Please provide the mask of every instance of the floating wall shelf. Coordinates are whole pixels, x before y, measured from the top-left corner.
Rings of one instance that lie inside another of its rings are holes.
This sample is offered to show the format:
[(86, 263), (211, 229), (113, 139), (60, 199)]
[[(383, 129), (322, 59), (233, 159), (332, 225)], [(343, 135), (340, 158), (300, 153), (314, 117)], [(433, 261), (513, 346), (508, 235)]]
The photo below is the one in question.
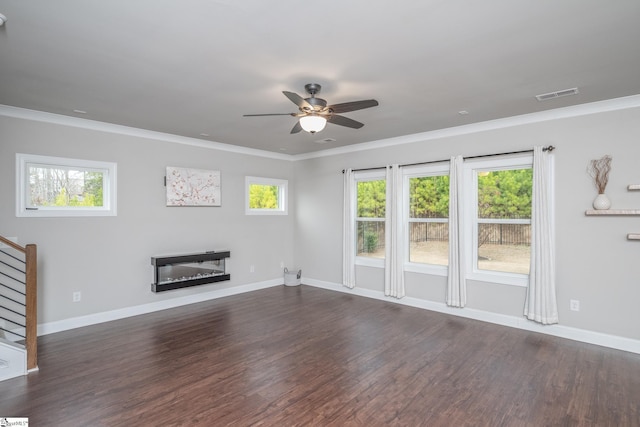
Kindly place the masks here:
[[(604, 210), (587, 210), (584, 215), (591, 216), (627, 216), (640, 215), (640, 209), (608, 209)], [(627, 240), (640, 240), (640, 233), (628, 233), (627, 236)], [(626, 188), (630, 191), (640, 191), (640, 184), (631, 184)]]
[(588, 216), (612, 216), (635, 215), (640, 215), (640, 209), (608, 209), (604, 210), (588, 210), (584, 213)]

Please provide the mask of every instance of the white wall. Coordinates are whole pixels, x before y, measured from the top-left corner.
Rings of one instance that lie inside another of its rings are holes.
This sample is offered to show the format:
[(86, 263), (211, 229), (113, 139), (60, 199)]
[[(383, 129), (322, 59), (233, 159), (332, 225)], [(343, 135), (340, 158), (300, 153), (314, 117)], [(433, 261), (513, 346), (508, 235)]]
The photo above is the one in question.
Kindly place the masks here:
[[(529, 149), (537, 145), (555, 145), (556, 175), (557, 285), (560, 325), (639, 340), (640, 336), (640, 311), (637, 307), (640, 300), (640, 242), (625, 240), (628, 232), (640, 232), (640, 217), (585, 217), (585, 210), (589, 209), (596, 192), (586, 170), (589, 160), (608, 154), (613, 157), (613, 167), (607, 192), (613, 203), (612, 208), (640, 208), (640, 192), (627, 192), (626, 185), (640, 182), (640, 103), (636, 101), (633, 108), (610, 111), (611, 103), (595, 104), (589, 108), (544, 115), (548, 120), (531, 119), (512, 119), (445, 132), (424, 133), (423, 139), (412, 137), (417, 142), (402, 144), (385, 141), (369, 144), (370, 149), (306, 159), (296, 162), (297, 211), (295, 240), (296, 261), (303, 269), (305, 278), (339, 285), (342, 277), (341, 253), (342, 239), (342, 168), (361, 168), (444, 159), (457, 154), (468, 156)], [(525, 289), (520, 287), (469, 281), (468, 286), (468, 308), (522, 318)], [(412, 273), (406, 273), (407, 296), (427, 301), (444, 302), (446, 278)], [(383, 271), (370, 267), (358, 267), (356, 272), (358, 288), (383, 292)], [(569, 310), (569, 299), (579, 299), (581, 310), (577, 313)], [(577, 110), (590, 113), (571, 117)]]
[[(18, 236), (20, 244), (37, 243), (39, 250), (39, 324), (203, 294), (215, 289), (230, 289), (282, 277), (279, 263), (302, 268), (305, 280), (337, 284), (341, 283), (342, 209), (342, 169), (446, 159), (455, 154), (470, 155), (495, 153), (551, 144), (555, 146), (556, 169), (557, 281), (561, 325), (640, 341), (640, 312), (636, 309), (640, 296), (640, 242), (626, 241), (627, 232), (640, 232), (640, 217), (586, 217), (583, 212), (588, 209), (596, 193), (586, 172), (587, 161), (609, 154), (613, 156), (613, 168), (607, 192), (616, 208), (640, 208), (640, 192), (627, 192), (626, 185), (640, 182), (640, 101), (632, 107), (594, 113), (595, 107), (586, 108), (586, 115), (545, 114), (546, 120), (506, 120), (447, 131), (369, 143), (357, 147), (360, 151), (327, 152), (325, 156), (298, 160), (265, 157), (167, 142), (162, 138), (137, 136), (0, 115), (0, 236)], [(15, 156), (16, 152), (109, 161), (118, 163), (118, 216), (101, 218), (15, 218)], [(231, 281), (155, 294), (150, 291), (152, 272), (149, 259), (152, 255), (224, 248), (231, 250)], [(166, 208), (162, 180), (166, 165), (220, 170), (222, 179), (222, 208)], [(290, 203), (288, 216), (244, 216), (244, 175), (289, 179)], [(522, 319), (524, 288), (471, 281), (468, 287), (468, 308)], [(420, 301), (443, 303), (446, 278), (407, 272), (407, 295)], [(358, 288), (381, 292), (383, 276), (381, 269), (358, 267)], [(569, 299), (580, 299), (581, 312), (569, 312)], [(73, 291), (82, 291), (82, 303), (72, 303)], [(249, 273), (250, 264), (256, 265), (256, 273)]]
[[(290, 195), (293, 195), (293, 166), (289, 159), (268, 158), (169, 142), (163, 140), (31, 120), (0, 115), (0, 236), (17, 236), (20, 244), (34, 243), (38, 245), (39, 263), (39, 324), (47, 323), (208, 292), (214, 290), (261, 282), (282, 277), (281, 262), (291, 266), (293, 258), (293, 220), (296, 207), (290, 206), (288, 216), (245, 216), (244, 211), (244, 179), (246, 175), (286, 179), (290, 181)], [(15, 154), (24, 153), (116, 162), (118, 170), (118, 215), (114, 217), (70, 218), (17, 218), (15, 214)], [(228, 270), (232, 280), (155, 294), (149, 290), (153, 277), (150, 256), (194, 252), (229, 248), (231, 255)], [(221, 170), (221, 207), (166, 207), (163, 180), (166, 166)], [(73, 304), (71, 296), (74, 291), (81, 291), (83, 301)], [(250, 273), (249, 265), (255, 265), (255, 273)]]

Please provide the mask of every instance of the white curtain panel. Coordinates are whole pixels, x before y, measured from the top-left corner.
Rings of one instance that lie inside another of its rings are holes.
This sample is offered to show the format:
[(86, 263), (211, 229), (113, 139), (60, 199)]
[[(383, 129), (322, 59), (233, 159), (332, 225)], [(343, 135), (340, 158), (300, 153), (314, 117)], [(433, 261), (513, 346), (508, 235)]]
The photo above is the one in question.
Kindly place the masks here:
[(387, 182), (387, 199), (385, 224), (385, 243), (386, 247), (385, 266), (385, 295), (397, 298), (401, 298), (405, 296), (404, 278), (404, 236), (405, 238), (404, 217), (403, 188), (402, 189), (403, 180), (401, 168), (396, 164), (391, 167), (387, 167), (386, 176)]
[(354, 174), (351, 168), (344, 171), (344, 185), (343, 196), (344, 196), (343, 209), (343, 285), (349, 288), (354, 288), (356, 284), (355, 273), (355, 243), (356, 239), (355, 232), (355, 219), (354, 215), (356, 202), (355, 204), (356, 191)]
[(524, 314), (528, 319), (543, 324), (553, 324), (558, 323), (558, 316), (555, 280), (555, 236), (553, 216), (554, 206), (552, 182), (553, 182), (553, 157), (550, 152), (544, 152), (542, 147), (534, 147), (532, 205), (531, 232), (531, 261), (528, 286), (525, 303)]
[(389, 295), (389, 291), (391, 288), (391, 283), (393, 280), (391, 274), (392, 264), (393, 258), (391, 254), (392, 250), (392, 246), (393, 222), (392, 217), (393, 205), (392, 201), (393, 195), (393, 176), (391, 166), (387, 166), (385, 169), (386, 195), (385, 218), (385, 262), (384, 279), (385, 295)]
[(448, 281), (446, 299), (447, 306), (463, 308), (466, 304), (466, 291), (464, 255), (464, 245), (463, 238), (464, 234), (460, 229), (462, 223), (462, 189), (463, 157), (459, 155), (451, 158), (450, 165), (450, 186), (449, 209), (449, 250)]

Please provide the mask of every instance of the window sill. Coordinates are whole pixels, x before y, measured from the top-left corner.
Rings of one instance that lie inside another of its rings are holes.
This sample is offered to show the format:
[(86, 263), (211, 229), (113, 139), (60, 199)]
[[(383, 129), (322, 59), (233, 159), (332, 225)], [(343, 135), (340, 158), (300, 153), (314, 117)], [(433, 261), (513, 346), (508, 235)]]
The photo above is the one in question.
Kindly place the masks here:
[(244, 213), (247, 215), (251, 215), (276, 216), (288, 215), (288, 212), (280, 210), (248, 210)]
[(476, 271), (467, 275), (465, 279), (469, 280), (515, 286), (522, 287), (528, 287), (529, 275), (494, 272), (484, 272)]
[(380, 268), (384, 268), (385, 266), (385, 259), (381, 258), (363, 257), (356, 257), (355, 261), (355, 265), (358, 266), (363, 266)]
[(411, 263), (404, 263), (404, 271), (414, 273), (425, 274), (437, 276), (448, 276), (448, 267), (446, 266), (425, 264)]
[(41, 208), (43, 209), (38, 209), (30, 210), (32, 209), (18, 210), (16, 213), (16, 217), (34, 218), (41, 217), (39, 218), (48, 217), (114, 217), (118, 215), (116, 209), (80, 209), (82, 208), (74, 209), (58, 209), (60, 210)]

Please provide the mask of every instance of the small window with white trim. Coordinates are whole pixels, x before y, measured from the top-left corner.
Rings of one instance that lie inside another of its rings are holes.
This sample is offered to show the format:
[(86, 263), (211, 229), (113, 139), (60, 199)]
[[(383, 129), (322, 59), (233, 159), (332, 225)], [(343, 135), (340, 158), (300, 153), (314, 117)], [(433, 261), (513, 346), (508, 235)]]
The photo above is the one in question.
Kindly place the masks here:
[(288, 211), (287, 205), (288, 191), (288, 180), (247, 176), (245, 179), (245, 213), (248, 215), (287, 215)]
[(117, 215), (116, 206), (116, 163), (25, 154), (17, 153), (16, 158), (16, 176), (17, 182), (16, 217), (60, 217), (83, 216), (113, 216)]

